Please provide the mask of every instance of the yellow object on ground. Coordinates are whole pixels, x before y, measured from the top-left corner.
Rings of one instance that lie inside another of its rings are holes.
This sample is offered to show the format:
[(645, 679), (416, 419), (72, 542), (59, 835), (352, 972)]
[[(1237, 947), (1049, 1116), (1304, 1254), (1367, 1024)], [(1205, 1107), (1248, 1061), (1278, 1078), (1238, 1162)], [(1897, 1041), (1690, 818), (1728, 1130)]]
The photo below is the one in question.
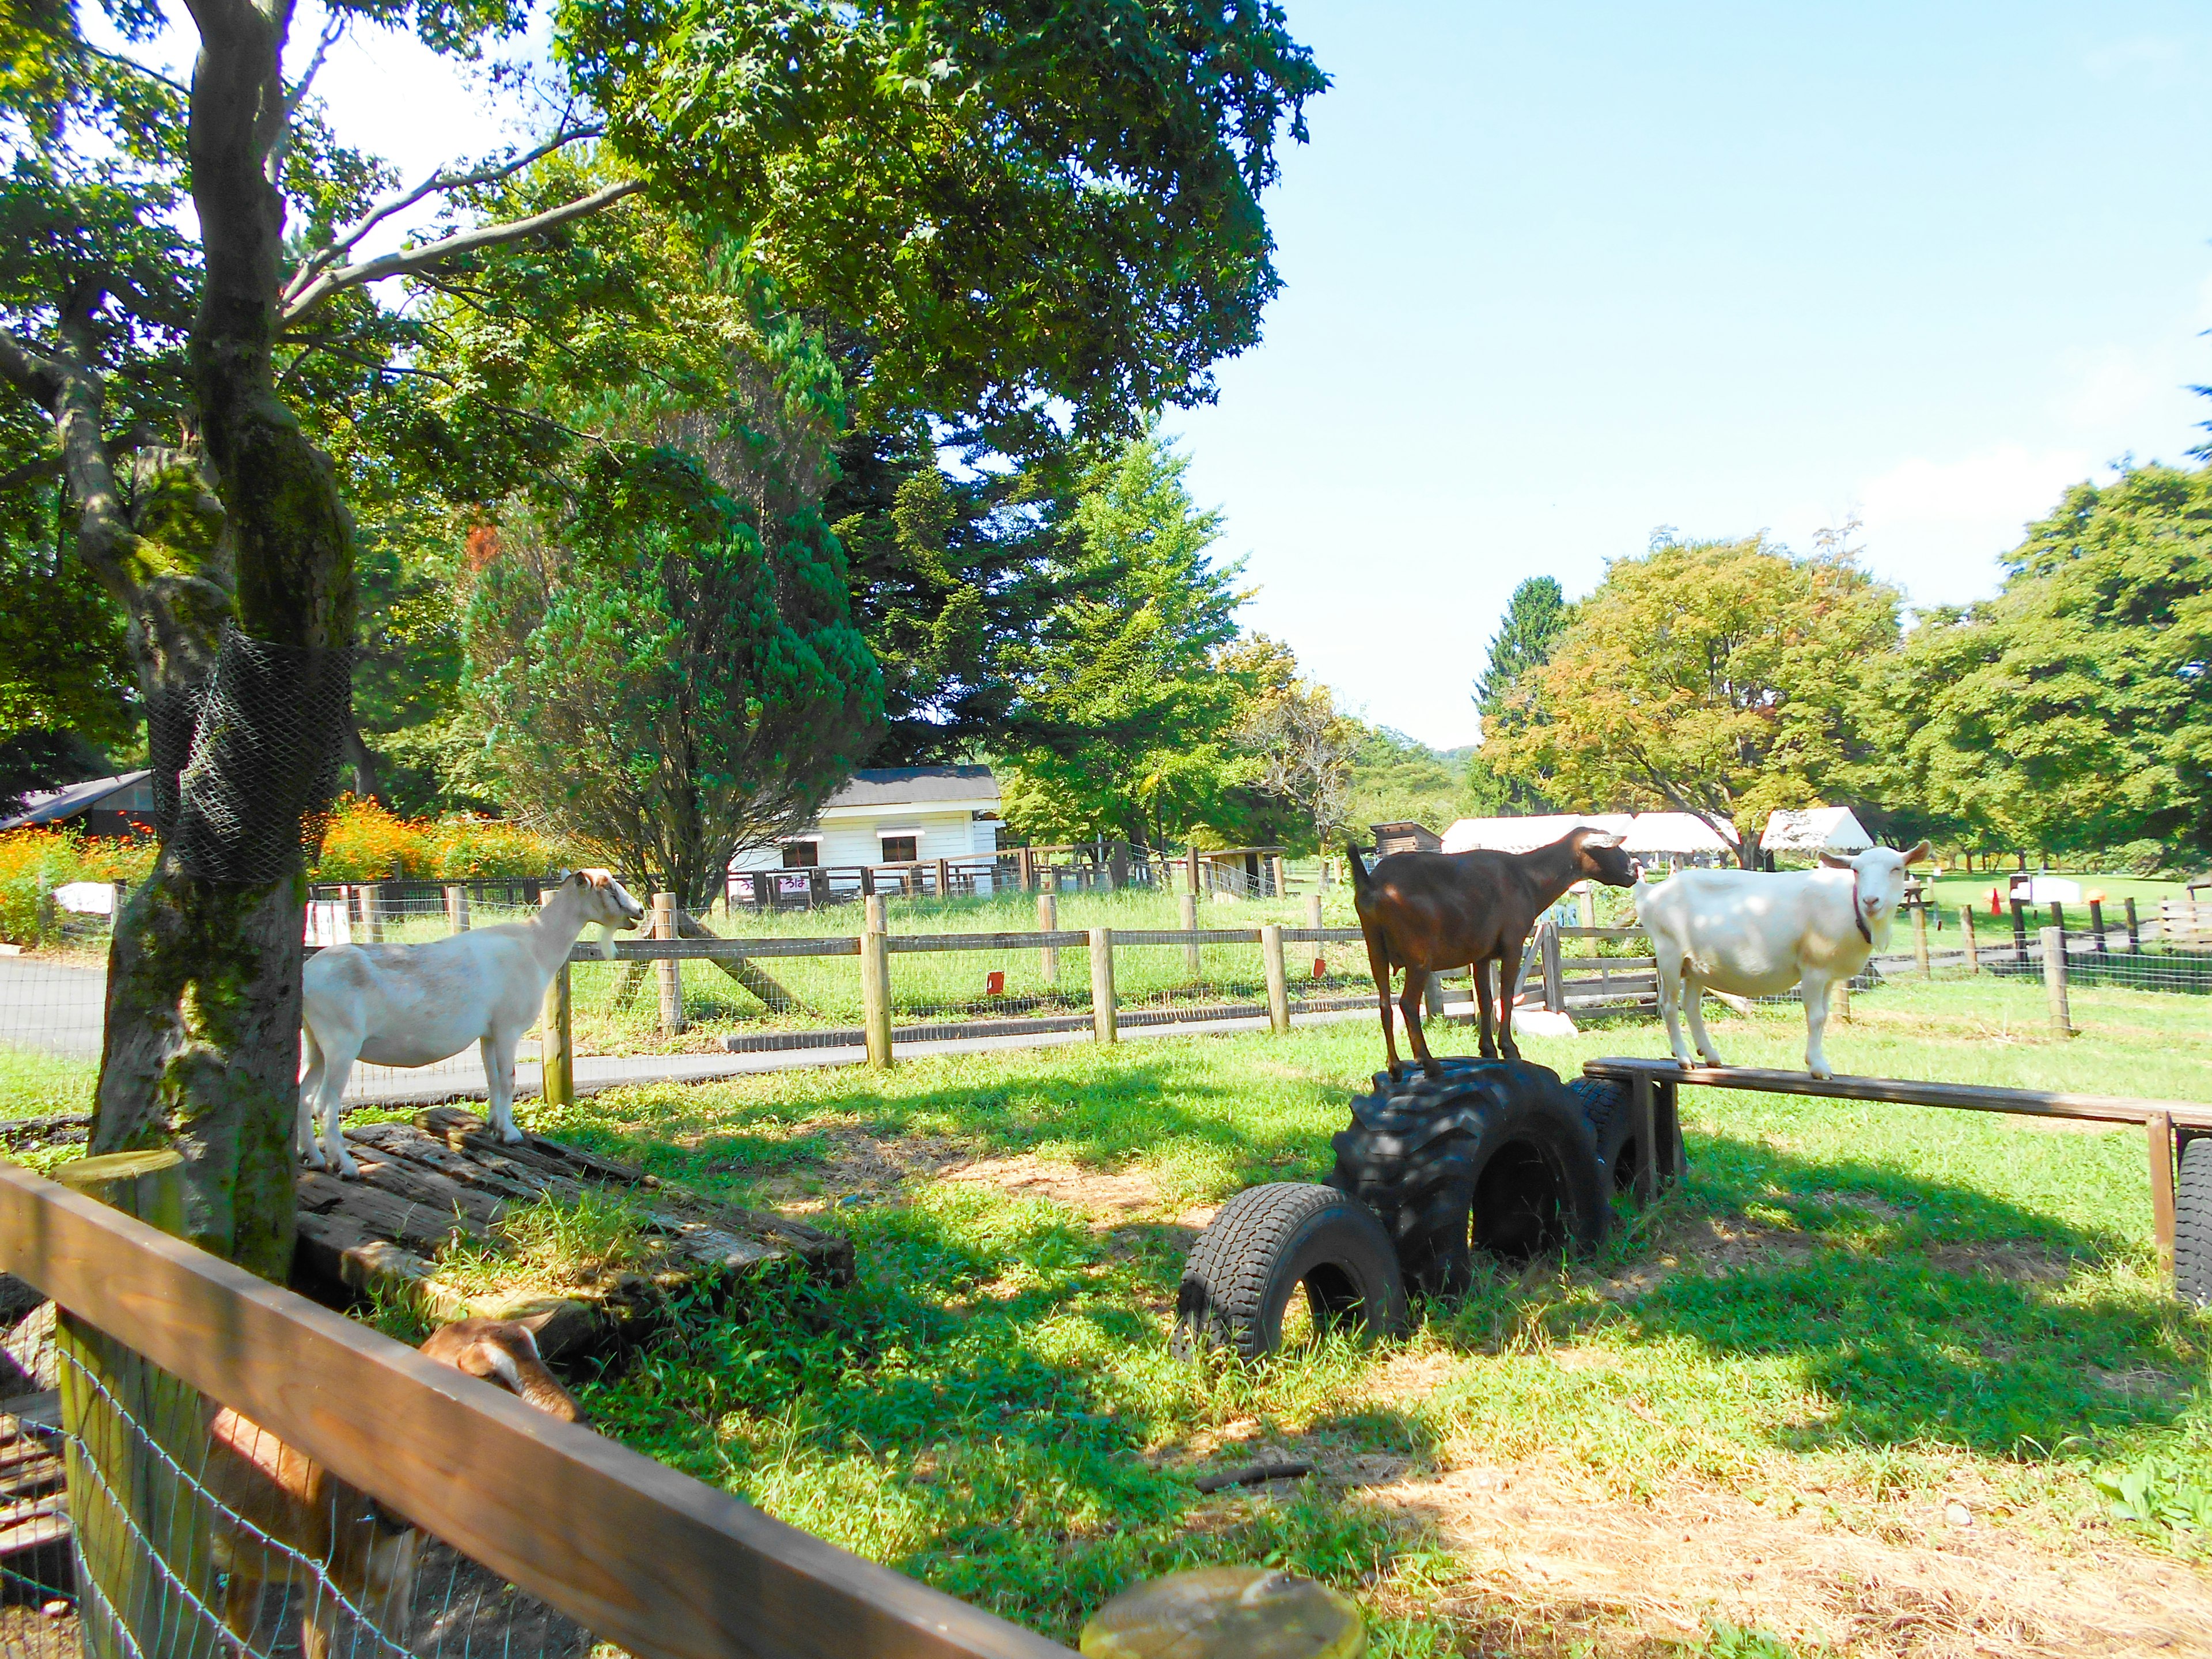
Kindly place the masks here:
[(1221, 1567), (1191, 1571), (1137, 1584), (1111, 1599), (1082, 1629), (1079, 1648), (1087, 1659), (1359, 1659), (1366, 1645), (1363, 1617), (1352, 1600), (1316, 1582), (1263, 1567)]

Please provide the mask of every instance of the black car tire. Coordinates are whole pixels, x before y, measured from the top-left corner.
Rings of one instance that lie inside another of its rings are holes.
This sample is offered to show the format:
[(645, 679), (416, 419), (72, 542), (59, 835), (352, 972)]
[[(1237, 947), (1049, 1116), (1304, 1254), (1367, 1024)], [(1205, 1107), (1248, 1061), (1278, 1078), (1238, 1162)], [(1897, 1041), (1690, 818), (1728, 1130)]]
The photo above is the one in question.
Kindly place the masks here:
[(1178, 1297), (1177, 1319), (1171, 1346), (1177, 1357), (1188, 1358), (1207, 1346), (1227, 1348), (1248, 1358), (1274, 1352), (1281, 1344), (1285, 1315), (1294, 1294), (1303, 1288), (1316, 1328), (1355, 1327), (1365, 1336), (1393, 1335), (1405, 1328), (1406, 1300), (1400, 1266), (1389, 1237), (1374, 1214), (1356, 1199), (1329, 1187), (1296, 1183), (1274, 1183), (1245, 1190), (1230, 1200), (1196, 1240), (1188, 1255)]
[(1589, 1249), (1602, 1243), (1611, 1218), (1607, 1180), (1583, 1101), (1549, 1069), (1520, 1060), (1445, 1060), (1441, 1079), (1413, 1078), (1395, 1086), (1378, 1073), (1376, 1092), (1354, 1101), (1352, 1124), (1333, 1139), (1337, 1158), (1328, 1184), (1358, 1199), (1372, 1209), (1389, 1234), (1408, 1285), (1429, 1295), (1455, 1293), (1471, 1281), (1474, 1249), (1517, 1261), (1559, 1249)]

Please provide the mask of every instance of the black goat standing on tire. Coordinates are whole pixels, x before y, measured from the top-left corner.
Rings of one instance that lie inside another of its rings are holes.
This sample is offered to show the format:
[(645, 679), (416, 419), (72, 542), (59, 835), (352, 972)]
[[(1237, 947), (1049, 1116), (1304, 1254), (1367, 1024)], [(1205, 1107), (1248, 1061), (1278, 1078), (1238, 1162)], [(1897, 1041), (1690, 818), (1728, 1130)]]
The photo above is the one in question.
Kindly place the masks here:
[[(1480, 850), (1454, 854), (1405, 852), (1381, 859), (1370, 872), (1355, 845), (1347, 845), (1355, 903), (1380, 1000), (1389, 1074), (1394, 1082), (1403, 1079), (1391, 1018), (1390, 977), (1394, 967), (1405, 969), (1400, 1004), (1414, 1055), (1430, 1079), (1443, 1076), (1428, 1048), (1420, 1022), (1422, 995), (1431, 974), (1473, 964), (1483, 1057), (1520, 1057), (1511, 1033), (1511, 1012), (1523, 949), (1537, 919), (1578, 881), (1589, 879), (1621, 889), (1634, 885), (1642, 867), (1621, 849), (1621, 836), (1583, 826), (1547, 845), (1521, 854)], [(1485, 962), (1498, 963), (1498, 1041), (1493, 1043), (1492, 1006), (1485, 992)]]

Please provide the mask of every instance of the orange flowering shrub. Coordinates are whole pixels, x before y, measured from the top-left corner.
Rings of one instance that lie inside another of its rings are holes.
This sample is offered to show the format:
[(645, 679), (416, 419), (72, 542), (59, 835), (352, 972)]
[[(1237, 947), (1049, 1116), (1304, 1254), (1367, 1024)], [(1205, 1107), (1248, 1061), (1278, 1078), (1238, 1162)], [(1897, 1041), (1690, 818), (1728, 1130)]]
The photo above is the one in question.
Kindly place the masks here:
[(555, 842), (520, 824), (458, 814), (434, 819), (403, 819), (374, 801), (346, 794), (334, 805), (325, 830), (322, 854), (310, 876), (315, 881), (362, 882), (401, 878), (463, 880), (476, 877), (537, 876), (549, 873), (562, 861), (562, 850)]
[(134, 883), (149, 874), (157, 849), (154, 841), (89, 836), (64, 826), (58, 829), (30, 828), (0, 834), (0, 941), (25, 945), (39, 945), (55, 927), (55, 921), (43, 901), (57, 887), (80, 881)]

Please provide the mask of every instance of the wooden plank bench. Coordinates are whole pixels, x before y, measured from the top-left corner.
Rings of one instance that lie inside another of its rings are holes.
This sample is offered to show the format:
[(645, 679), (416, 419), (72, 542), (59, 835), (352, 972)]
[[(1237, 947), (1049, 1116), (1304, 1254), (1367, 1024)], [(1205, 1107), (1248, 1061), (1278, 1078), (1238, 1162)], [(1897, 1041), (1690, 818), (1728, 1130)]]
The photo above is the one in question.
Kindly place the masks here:
[(1585, 1074), (1626, 1082), (1630, 1087), (1647, 1145), (1670, 1148), (1674, 1170), (1682, 1167), (1677, 1091), (1683, 1085), (2143, 1126), (2147, 1137), (2154, 1237), (2163, 1268), (2171, 1276), (2174, 1264), (2176, 1176), (2179, 1147), (2187, 1139), (2212, 1135), (2212, 1104), (1915, 1080), (1846, 1076), (1821, 1079), (1805, 1073), (1744, 1067), (1684, 1067), (1670, 1058), (1605, 1057), (1585, 1062)]

